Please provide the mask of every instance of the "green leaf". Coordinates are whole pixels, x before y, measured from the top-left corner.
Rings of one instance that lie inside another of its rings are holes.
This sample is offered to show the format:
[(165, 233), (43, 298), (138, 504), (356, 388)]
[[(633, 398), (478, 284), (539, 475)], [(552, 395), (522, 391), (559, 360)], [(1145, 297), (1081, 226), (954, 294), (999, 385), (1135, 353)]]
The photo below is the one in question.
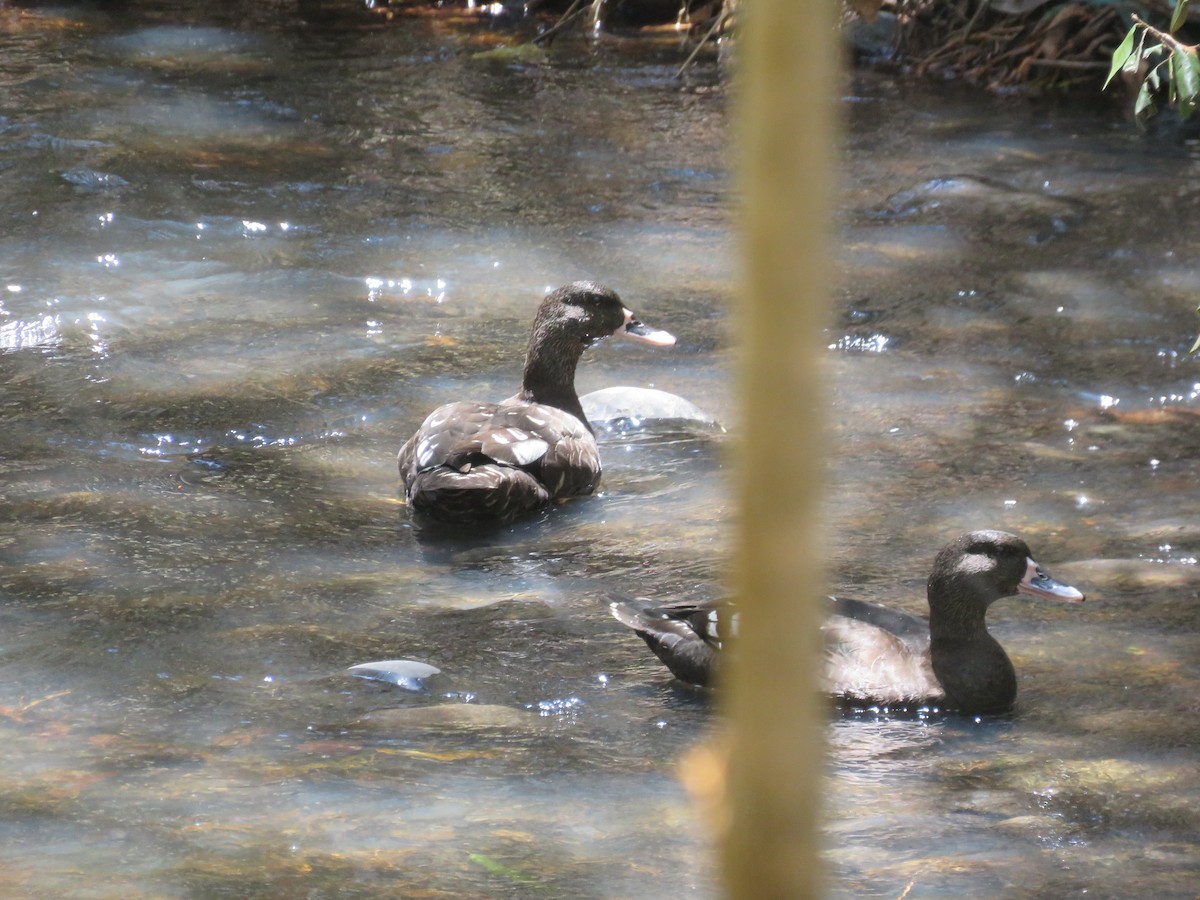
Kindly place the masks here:
[(1187, 18), (1189, 0), (1176, 0), (1174, 11), (1170, 22), (1169, 31), (1173, 33), (1177, 32)]
[(1154, 114), (1153, 96), (1148, 83), (1144, 82), (1141, 87), (1136, 100), (1134, 110), (1135, 120), (1141, 125)]
[(527, 42), (509, 46), (501, 46), (472, 54), (471, 58), (478, 60), (490, 60), (510, 64), (533, 64), (545, 61), (548, 56), (547, 50), (531, 42)]
[(1106, 88), (1116, 73), (1124, 67), (1126, 63), (1133, 54), (1134, 42), (1138, 28), (1134, 26), (1129, 31), (1117, 49), (1113, 53), (1110, 71), (1102, 89)]
[(480, 853), (468, 853), (468, 858), (473, 862), (481, 866), (491, 873), (502, 876), (520, 883), (533, 883), (535, 878), (511, 868), (490, 856)]
[(1185, 52), (1176, 52), (1172, 58), (1176, 60), (1174, 68), (1174, 81), (1178, 97), (1180, 117), (1185, 120), (1195, 111), (1200, 94), (1200, 60), (1195, 51), (1190, 49)]
[(1195, 342), (1189, 351), (1189, 353), (1195, 354), (1200, 348), (1200, 336), (1198, 336)]

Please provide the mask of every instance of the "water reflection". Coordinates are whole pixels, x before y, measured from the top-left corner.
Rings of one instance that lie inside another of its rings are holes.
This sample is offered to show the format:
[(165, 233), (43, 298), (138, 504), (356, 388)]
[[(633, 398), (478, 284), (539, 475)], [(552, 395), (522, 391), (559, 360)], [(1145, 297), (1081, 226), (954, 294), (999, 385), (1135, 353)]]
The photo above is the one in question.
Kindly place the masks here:
[(30, 321), (15, 320), (0, 326), (0, 350), (48, 349), (61, 344), (60, 329), (60, 317), (47, 315), (38, 320)]

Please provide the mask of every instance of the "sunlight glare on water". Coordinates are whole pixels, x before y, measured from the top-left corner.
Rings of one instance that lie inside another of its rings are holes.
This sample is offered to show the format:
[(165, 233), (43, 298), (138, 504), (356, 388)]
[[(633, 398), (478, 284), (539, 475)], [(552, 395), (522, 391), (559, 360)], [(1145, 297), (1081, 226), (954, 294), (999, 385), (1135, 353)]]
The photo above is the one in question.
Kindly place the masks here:
[[(339, 20), (319, 3), (188, 4), (22, 8), (0, 67), (8, 95), (0, 111), (0, 371), (5, 515), (1, 524), (0, 865), (22, 896), (718, 896), (712, 836), (679, 782), (677, 762), (721, 721), (710, 697), (679, 684), (608, 611), (613, 598), (720, 598), (736, 515), (729, 478), (740, 425), (731, 376), (738, 293), (726, 91), (710, 61), (677, 80), (678, 36), (562, 38), (532, 60), (479, 56), (510, 37), (505, 20), (419, 16)], [(1200, 378), (1191, 355), (1196, 256), (1171, 204), (1181, 161), (1117, 123), (858, 74), (848, 103), (837, 284), (822, 346), (829, 384), (828, 569), (837, 591), (919, 612), (933, 554), (956, 533), (986, 526), (1018, 531), (1054, 574), (1088, 592), (1081, 608), (1003, 599), (987, 619), (1018, 670), (1019, 703), (1012, 716), (979, 720), (864, 712), (830, 724), (826, 809), (828, 883), (832, 896), (1194, 896), (1197, 877), (1200, 531), (1195, 516)], [(583, 277), (612, 284), (643, 321), (678, 337), (670, 350), (608, 340), (582, 358), (579, 393), (629, 385), (682, 397), (660, 418), (612, 399), (598, 431), (605, 470), (599, 493), (495, 532), (448, 538), (411, 520), (398, 489), (395, 451), (430, 409), (452, 398), (504, 399), (517, 390), (532, 311), (547, 290)], [(391, 659), (441, 671), (414, 689), (346, 674), (352, 665)], [(763, 491), (789, 475), (788, 447), (751, 483)]]

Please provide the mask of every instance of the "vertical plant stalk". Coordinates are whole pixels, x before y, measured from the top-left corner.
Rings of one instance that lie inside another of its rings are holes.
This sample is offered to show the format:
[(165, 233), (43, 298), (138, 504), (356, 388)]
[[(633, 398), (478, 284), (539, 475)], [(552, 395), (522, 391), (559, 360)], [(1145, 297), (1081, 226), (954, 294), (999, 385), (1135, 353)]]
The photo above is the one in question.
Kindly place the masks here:
[(821, 330), (826, 317), (831, 241), (835, 91), (838, 69), (835, 4), (771, 0), (749, 0), (741, 5), (735, 140), (744, 205), (744, 301), (738, 308), (741, 358), (739, 380), (744, 436), (737, 467), (741, 516), (735, 558), (734, 591), (741, 610), (736, 664), (727, 671), (721, 694), (731, 713), (728, 782), (729, 817), (723, 855), (729, 895), (736, 898), (814, 898), (821, 895), (817, 848), (824, 711), (816, 685), (819, 602), (824, 593), (822, 528), (818, 517), (823, 480), (822, 453)]

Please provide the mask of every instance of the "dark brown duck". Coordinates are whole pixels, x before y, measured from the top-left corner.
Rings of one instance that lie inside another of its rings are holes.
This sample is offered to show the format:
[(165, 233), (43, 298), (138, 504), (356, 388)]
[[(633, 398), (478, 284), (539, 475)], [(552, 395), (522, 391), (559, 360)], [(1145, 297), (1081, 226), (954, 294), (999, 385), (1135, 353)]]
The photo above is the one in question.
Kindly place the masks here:
[[(843, 704), (912, 708), (934, 707), (971, 714), (1002, 712), (1012, 707), (1017, 693), (1015, 669), (1002, 647), (987, 631), (985, 619), (988, 607), (997, 600), (1017, 593), (1069, 602), (1083, 602), (1084, 594), (1072, 587), (1054, 581), (1034, 560), (1024, 540), (1000, 531), (976, 531), (957, 538), (936, 556), (927, 589), (929, 620), (908, 613), (852, 599), (832, 598), (832, 611), (822, 626), (825, 641), (824, 690)], [(611, 605), (618, 620), (635, 630), (678, 679), (697, 684), (711, 684), (727, 634), (736, 635), (737, 612), (717, 600), (700, 603), (679, 602), (646, 609), (618, 602)]]
[(666, 332), (653, 330), (640, 323), (611, 288), (591, 282), (573, 282), (549, 294), (542, 302), (533, 321), (520, 392), (499, 403), (463, 401), (446, 404), (433, 411), (397, 454), (407, 502), (413, 510), (432, 519), (453, 524), (505, 524), (557, 500), (590, 494), (597, 488), (601, 474), (600, 453), (573, 384), (577, 365), (583, 351), (608, 335), (618, 335), (658, 346), (672, 346), (676, 340)]

